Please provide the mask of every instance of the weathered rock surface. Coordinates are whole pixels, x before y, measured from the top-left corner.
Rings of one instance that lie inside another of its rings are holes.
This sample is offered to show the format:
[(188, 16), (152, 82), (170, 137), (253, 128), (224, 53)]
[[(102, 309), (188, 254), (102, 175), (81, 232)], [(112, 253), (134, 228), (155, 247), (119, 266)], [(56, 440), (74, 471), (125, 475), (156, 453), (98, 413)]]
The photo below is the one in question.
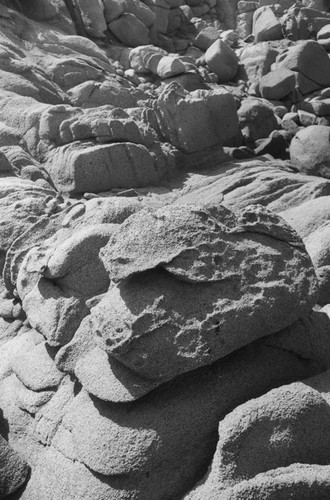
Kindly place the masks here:
[[(96, 332), (95, 341), (103, 350), (133, 372), (132, 383), (135, 379), (134, 374), (147, 380), (143, 390), (147, 391), (148, 378), (152, 387), (181, 373), (213, 361), (260, 337), (279, 330), (291, 323), (312, 306), (315, 293), (315, 283), (312, 270), (307, 271), (309, 258), (300, 249), (301, 244), (294, 233), (278, 218), (259, 207), (250, 207), (236, 214), (222, 208), (214, 217), (202, 208), (179, 206), (159, 210), (155, 212), (141, 211), (129, 218), (114, 235), (100, 254), (111, 280), (119, 284), (111, 287), (78, 330), (77, 336), (91, 329)], [(286, 256), (286, 267), (275, 257), (279, 253)], [(186, 296), (182, 304), (177, 303), (176, 296)], [(277, 279), (279, 273), (290, 280)], [(241, 311), (235, 319), (232, 310)], [(252, 282), (251, 267), (256, 271)], [(206, 298), (200, 303), (201, 293)], [(269, 314), (269, 309), (274, 310), (274, 316)], [(301, 274), (301, 265), (306, 270)], [(277, 292), (280, 288), (280, 302)], [(277, 315), (278, 306), (282, 312)], [(129, 384), (129, 370), (126, 377)], [(76, 348), (74, 338), (72, 348)], [(246, 244), (250, 250), (247, 255)], [(293, 286), (297, 290), (292, 294)]]
[(191, 176), (175, 201), (175, 204), (196, 203), (203, 203), (209, 208), (214, 208), (223, 202), (226, 207), (234, 210), (252, 204), (261, 204), (276, 212), (280, 212), (290, 208), (297, 207), (301, 204), (310, 200), (330, 195), (330, 184), (328, 180), (319, 177), (300, 174), (295, 171), (290, 164), (280, 161), (270, 160), (266, 158), (233, 163), (226, 163), (221, 167), (205, 172), (212, 173), (211, 177), (195, 174)]
[(329, 221), (330, 215), (330, 198), (325, 196), (319, 198), (313, 199), (280, 213), (281, 217), (283, 217), (290, 226), (294, 228), (303, 239), (307, 237), (325, 223)]

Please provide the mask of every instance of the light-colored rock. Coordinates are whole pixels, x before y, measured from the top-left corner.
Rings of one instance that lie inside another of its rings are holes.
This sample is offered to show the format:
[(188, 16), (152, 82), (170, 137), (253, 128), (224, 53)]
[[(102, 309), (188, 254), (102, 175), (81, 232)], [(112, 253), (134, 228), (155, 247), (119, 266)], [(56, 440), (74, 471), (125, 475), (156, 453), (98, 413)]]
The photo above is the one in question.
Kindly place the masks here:
[(139, 46), (130, 50), (129, 57), (130, 67), (140, 74), (152, 72), (154, 73), (156, 72), (151, 70), (150, 58), (155, 55), (160, 59), (164, 56), (167, 56), (167, 52), (160, 48), (152, 45), (148, 45), (144, 46)]
[(205, 54), (205, 60), (209, 69), (217, 75), (220, 83), (224, 83), (230, 81), (236, 76), (238, 68), (238, 61), (235, 53), (226, 43), (219, 39), (214, 42), (207, 50)]
[(292, 140), (290, 146), (290, 158), (293, 164), (302, 172), (311, 175), (318, 175), (326, 178), (330, 178), (330, 127), (318, 125), (312, 125), (298, 132)]
[[(82, 390), (66, 413), (58, 432), (64, 427), (68, 429), (76, 451), (75, 459), (78, 467), (84, 462), (91, 470), (101, 472), (105, 480), (103, 484), (113, 485), (117, 483), (118, 490), (116, 498), (128, 498), (132, 496), (154, 500), (160, 497), (173, 498), (191, 487), (195, 483), (196, 473), (207, 466), (214, 450), (214, 435), (220, 419), (234, 406), (250, 398), (251, 394), (262, 393), (264, 388), (283, 383), (288, 375), (291, 380), (313, 370), (311, 363), (287, 350), (264, 347), (263, 340), (241, 350), (210, 366), (197, 370), (177, 379), (175, 383), (166, 384), (150, 393), (138, 401), (119, 405), (103, 402), (89, 395)], [(30, 488), (46, 481), (44, 473), (39, 469), (39, 475), (33, 479)], [(62, 477), (65, 485), (71, 475)], [(191, 398), (191, 387), (194, 387), (194, 398)], [(57, 492), (60, 484), (52, 486)]]
[(330, 283), (330, 255), (329, 251), (330, 233), (330, 226), (328, 222), (323, 222), (325, 223), (307, 236), (304, 241), (307, 250), (311, 258), (316, 271), (319, 284), (319, 291), (318, 304), (324, 305), (329, 303)]
[(326, 25), (318, 31), (317, 36), (317, 40), (320, 45), (326, 50), (329, 51), (330, 47), (330, 21), (329, 24)]
[(210, 26), (206, 28), (205, 28), (199, 32), (195, 38), (194, 43), (195, 46), (205, 52), (216, 40), (220, 38), (220, 34), (219, 31), (214, 27)]
[(325, 222), (325, 223), (307, 236), (304, 240), (305, 245), (308, 252), (312, 259), (315, 269), (326, 265), (330, 265), (329, 240), (330, 242), (330, 227), (329, 223)]
[[(111, 280), (117, 282), (91, 311), (91, 320), (100, 333), (96, 341), (99, 346), (134, 372), (141, 376), (161, 381), (220, 358), (259, 337), (280, 329), (293, 322), (302, 312), (307, 296), (313, 297), (315, 284), (312, 267), (307, 271), (308, 277), (296, 267), (298, 260), (303, 259), (308, 267), (308, 257), (289, 245), (300, 245), (296, 235), (276, 217), (258, 207), (251, 207), (235, 215), (224, 209), (217, 219), (201, 209), (183, 206), (158, 210), (154, 213), (141, 211), (129, 218), (115, 234), (107, 246), (100, 252)], [(288, 257), (284, 259), (290, 267), (283, 271), (283, 278), (275, 288), (281, 289), (281, 301), (274, 290), (269, 296), (269, 286), (258, 278), (259, 272), (275, 283), (271, 276), (279, 264), (271, 251), (265, 258), (261, 256), (270, 243), (267, 236), (263, 244), (260, 240), (260, 234), (271, 234), (276, 240), (277, 251), (288, 253)], [(250, 248), (256, 257), (256, 262), (249, 261), (248, 268), (255, 267), (256, 272), (254, 285), (243, 277), (247, 272), (244, 250), (244, 232), (236, 233), (236, 226), (247, 229)], [(265, 299), (264, 285), (273, 308), (276, 302), (283, 312), (281, 316), (271, 317)], [(194, 286), (200, 287), (205, 297), (202, 310), (199, 301), (199, 294)], [(292, 303), (292, 286), (297, 287), (298, 303)], [(185, 303), (175, 305), (175, 296), (185, 295)], [(240, 315), (230, 320), (233, 308), (240, 311)], [(220, 222), (229, 228), (222, 233)], [(238, 285), (241, 299), (234, 293)], [(199, 227), (198, 237), (193, 227)], [(221, 260), (214, 256), (221, 252)], [(267, 317), (263, 315), (265, 306), (267, 310)], [(205, 230), (213, 225), (212, 232)], [(240, 267), (239, 280), (236, 272)], [(205, 310), (205, 303), (211, 307)]]
[(232, 29), (230, 30), (226, 30), (221, 33), (220, 37), (227, 45), (231, 47), (235, 47), (238, 45), (239, 37), (237, 33), (237, 32)]
[[(251, 498), (263, 498), (263, 500), (286, 500), (289, 498), (293, 500), (309, 500), (312, 491), (316, 499), (328, 498), (330, 489), (329, 476), (330, 469), (328, 465), (308, 464), (294, 464), (287, 467), (282, 467), (259, 474), (254, 478), (247, 481), (243, 481), (233, 488), (229, 488), (221, 493), (222, 500), (248, 500)], [(218, 496), (216, 493), (215, 497), (210, 495), (209, 500), (217, 500)]]
[(290, 208), (279, 214), (285, 219), (289, 225), (293, 227), (302, 238), (305, 238), (315, 231), (322, 225), (330, 220), (330, 196), (322, 196), (318, 198), (309, 200), (293, 208)]
[(89, 192), (99, 192), (117, 188), (123, 188), (142, 187), (160, 182), (162, 178), (166, 177), (171, 167), (167, 158), (160, 148), (156, 146), (154, 156), (144, 145), (127, 142), (117, 142), (97, 146), (89, 142), (83, 143), (75, 142), (61, 148), (57, 148), (49, 157), (46, 168), (55, 186), (62, 192), (74, 194)]
[(17, 279), (17, 290), (30, 323), (46, 338), (51, 345), (60, 345), (67, 342), (71, 339), (84, 316), (90, 312), (85, 302), (95, 295), (99, 295), (107, 290), (109, 283), (109, 279), (102, 263), (99, 258), (99, 251), (108, 241), (116, 226), (109, 224), (94, 225), (77, 231), (72, 235), (70, 230), (62, 231), (62, 238), (60, 232), (52, 238), (40, 244), (28, 252), (21, 263)]
[(306, 112), (308, 111), (298, 110), (298, 115), (299, 121), (302, 126), (307, 127), (313, 125), (315, 125), (317, 121), (317, 119), (314, 113)]
[(329, 463), (330, 417), (330, 410), (328, 404), (318, 391), (302, 383), (296, 383), (275, 389), (257, 399), (248, 402), (238, 407), (221, 421), (219, 425), (219, 439), (216, 452), (208, 475), (204, 483), (193, 491), (187, 498), (191, 499), (212, 498), (218, 498), (226, 488), (232, 487), (236, 484), (253, 478), (260, 473), (297, 463)]
[(277, 50), (273, 48), (266, 42), (261, 42), (257, 44), (252, 46), (247, 45), (241, 52), (240, 56), (239, 61), (243, 66), (248, 79), (252, 83), (257, 83), (263, 75), (269, 73), (271, 66), (275, 61), (278, 54)]
[(168, 78), (185, 73), (188, 70), (184, 63), (179, 58), (175, 58), (170, 56), (163, 56), (159, 61), (157, 65), (156, 74), (162, 79)]
[(282, 31), (281, 24), (275, 15), (270, 7), (264, 6), (266, 7), (261, 7), (254, 12), (253, 19), (253, 32), (256, 42), (272, 40), (280, 40), (283, 36)]
[(47, 390), (57, 387), (64, 376), (64, 374), (58, 370), (51, 356), (51, 349), (47, 349), (47, 345), (43, 342), (33, 347), (29, 350), (22, 352), (16, 357), (12, 359), (11, 367), (13, 371), (26, 387), (34, 391)]
[(74, 106), (84, 108), (93, 108), (106, 105), (110, 105), (123, 108), (133, 107), (137, 105), (138, 100), (143, 100), (146, 96), (142, 91), (128, 84), (127, 80), (122, 79), (121, 85), (116, 79), (108, 77), (108, 78), (101, 82), (92, 80), (86, 81), (70, 89), (68, 93), (71, 102)]
[(227, 207), (234, 210), (245, 207), (250, 204), (261, 204), (276, 212), (280, 212), (295, 207), (310, 200), (330, 195), (330, 182), (323, 178), (300, 174), (292, 170), (291, 165), (279, 160), (271, 160), (266, 157), (262, 159), (254, 159), (236, 163), (226, 166), (214, 167), (206, 172), (213, 174), (211, 178), (199, 175), (193, 176), (183, 189), (175, 202), (176, 204), (195, 203), (200, 203), (212, 210), (217, 210), (217, 206), (222, 203)]
[(247, 11), (249, 12), (239, 13), (237, 16), (237, 23), (236, 30), (240, 38), (244, 39), (248, 37), (252, 34), (253, 20), (253, 12), (255, 11)]
[(35, 223), (43, 217), (49, 220), (54, 213), (60, 209), (60, 200), (56, 199), (56, 193), (52, 189), (42, 188), (32, 181), (20, 179), (16, 177), (1, 178), (0, 187), (0, 193), (1, 218), (0, 231), (0, 246), (1, 250), (0, 265), (2, 271), (5, 263), (6, 253), (15, 239), (23, 234)]

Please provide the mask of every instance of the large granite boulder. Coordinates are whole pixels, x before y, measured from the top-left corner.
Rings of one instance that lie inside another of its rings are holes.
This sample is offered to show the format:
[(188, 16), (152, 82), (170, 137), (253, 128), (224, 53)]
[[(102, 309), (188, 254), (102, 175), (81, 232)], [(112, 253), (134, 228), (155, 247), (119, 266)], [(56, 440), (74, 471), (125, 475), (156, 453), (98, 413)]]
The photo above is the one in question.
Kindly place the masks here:
[[(81, 324), (71, 342), (60, 350), (58, 357), (59, 366), (66, 370), (75, 370), (84, 384), (97, 379), (98, 368), (88, 375), (82, 365), (101, 367), (107, 372), (102, 389), (103, 398), (125, 400), (139, 397), (161, 383), (182, 373), (212, 362), (263, 336), (279, 330), (292, 323), (312, 306), (316, 298), (316, 284), (313, 268), (298, 236), (276, 216), (261, 207), (249, 207), (235, 214), (221, 206), (212, 214), (201, 207), (177, 206), (163, 208), (156, 211), (143, 210), (128, 218), (118, 229), (100, 253), (112, 284)], [(185, 297), (185, 301), (177, 302), (177, 296)], [(78, 362), (83, 355), (86, 360)]]

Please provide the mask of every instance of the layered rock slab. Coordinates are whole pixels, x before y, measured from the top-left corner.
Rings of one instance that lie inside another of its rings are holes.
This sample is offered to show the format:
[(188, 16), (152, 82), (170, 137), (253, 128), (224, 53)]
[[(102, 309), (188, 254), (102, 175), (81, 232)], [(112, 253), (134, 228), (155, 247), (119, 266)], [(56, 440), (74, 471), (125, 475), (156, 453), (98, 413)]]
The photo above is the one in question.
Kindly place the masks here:
[(207, 170), (200, 174), (192, 174), (178, 194), (174, 204), (201, 203), (209, 208), (216, 208), (221, 202), (227, 207), (234, 210), (242, 208), (252, 204), (261, 204), (269, 209), (278, 213), (298, 206), (303, 203), (321, 197), (330, 195), (330, 182), (326, 179), (311, 175), (300, 174), (291, 163), (273, 159), (268, 154), (257, 159), (224, 163), (219, 167)]

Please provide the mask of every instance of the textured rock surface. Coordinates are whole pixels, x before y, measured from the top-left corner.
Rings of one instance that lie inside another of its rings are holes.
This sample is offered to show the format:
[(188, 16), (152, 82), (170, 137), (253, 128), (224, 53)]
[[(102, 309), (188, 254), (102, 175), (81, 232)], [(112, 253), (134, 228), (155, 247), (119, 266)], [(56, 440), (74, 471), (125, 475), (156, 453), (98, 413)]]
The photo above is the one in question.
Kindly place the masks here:
[[(199, 208), (179, 206), (174, 209), (161, 209), (154, 213), (141, 211), (127, 220), (101, 252), (102, 258), (111, 280), (117, 282), (92, 311), (91, 319), (100, 332), (97, 342), (104, 350), (141, 376), (161, 380), (173, 377), (179, 373), (210, 362), (229, 353), (259, 337), (278, 330), (291, 323), (312, 305), (315, 289), (313, 273), (301, 273), (300, 267), (308, 269), (308, 262), (294, 233), (277, 218), (260, 207), (250, 207), (235, 214), (223, 209), (215, 218)], [(279, 267), (278, 254), (285, 255), (286, 268)], [(183, 305), (176, 304), (176, 296), (186, 296)], [(281, 275), (290, 278), (288, 283), (276, 278)], [(232, 313), (235, 309), (241, 311), (236, 321)], [(300, 297), (310, 297), (310, 302), (301, 301)], [(270, 310), (278, 311), (282, 314), (270, 315)], [(250, 269), (255, 269), (253, 282)], [(206, 298), (200, 303), (201, 293)], [(292, 295), (292, 286), (298, 287)], [(297, 302), (292, 302), (293, 294)], [(275, 297), (281, 297), (280, 303)]]
[(261, 203), (277, 213), (293, 207), (297, 207), (306, 201), (330, 195), (330, 184), (328, 180), (313, 176), (298, 174), (293, 170), (292, 166), (284, 162), (265, 159), (241, 161), (235, 164), (227, 163), (221, 167), (205, 172), (212, 173), (212, 177), (196, 174), (192, 176), (181, 191), (175, 203), (205, 203), (206, 206), (215, 208), (222, 201), (226, 207), (234, 209), (246, 207), (247, 205)]

